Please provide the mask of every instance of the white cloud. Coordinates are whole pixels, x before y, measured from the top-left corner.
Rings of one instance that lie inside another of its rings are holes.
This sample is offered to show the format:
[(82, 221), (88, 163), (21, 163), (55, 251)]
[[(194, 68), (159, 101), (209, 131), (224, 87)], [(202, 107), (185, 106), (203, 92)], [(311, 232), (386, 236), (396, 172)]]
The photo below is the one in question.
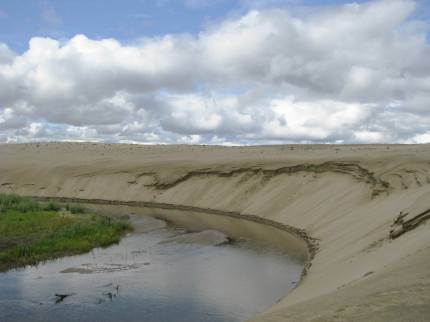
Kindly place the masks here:
[(3, 43), (0, 43), (0, 65), (6, 64), (10, 64), (12, 61), (14, 57), (14, 56), (13, 52), (9, 49), (7, 45)]
[(242, 144), (272, 142), (414, 142), (430, 131), (430, 50), (427, 40), (428, 25), (412, 17), (417, 5), (413, 0), (381, 0), (367, 3), (325, 7), (299, 14), (284, 9), (255, 9), (242, 16), (227, 19), (204, 30), (196, 36), (185, 34), (140, 39), (134, 44), (124, 45), (114, 39), (93, 40), (81, 34), (63, 42), (48, 38), (32, 38), (25, 53), (16, 56), (5, 44), (0, 44), (0, 140), (66, 139), (141, 142)]
[(25, 130), (30, 137), (37, 137), (41, 136), (42, 133), (43, 135), (44, 129), (42, 123), (39, 123), (33, 122), (23, 129)]
[(383, 143), (388, 142), (387, 138), (385, 137), (384, 133), (373, 131), (361, 130), (354, 133), (355, 139), (356, 137), (357, 142), (362, 143)]
[(352, 134), (370, 115), (370, 110), (371, 106), (352, 103), (346, 103), (327, 100), (322, 100), (315, 102), (295, 102), (293, 98), (287, 98), (275, 100), (270, 103), (270, 107), (274, 114), (272, 119), (266, 122), (263, 128), (263, 134), (266, 138), (305, 141), (334, 141), (340, 138), (348, 139)]
[(430, 131), (428, 131), (428, 132), (414, 136), (411, 141), (414, 143), (430, 143)]

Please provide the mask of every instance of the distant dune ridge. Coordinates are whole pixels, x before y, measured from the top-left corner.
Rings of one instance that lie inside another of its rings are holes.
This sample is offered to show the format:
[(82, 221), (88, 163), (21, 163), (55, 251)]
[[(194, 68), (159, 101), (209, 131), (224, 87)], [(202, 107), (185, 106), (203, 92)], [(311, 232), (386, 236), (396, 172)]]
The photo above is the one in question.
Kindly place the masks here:
[(257, 317), (255, 321), (430, 321), (430, 212), (430, 145), (303, 145), (247, 147), (175, 146), (152, 146), (80, 143), (33, 143), (35, 144), (0, 145), (0, 192), (15, 192), (23, 195), (128, 201), (141, 201), (237, 212), (262, 217), (301, 229), (318, 241), (318, 250), (306, 275), (297, 288), (268, 311)]

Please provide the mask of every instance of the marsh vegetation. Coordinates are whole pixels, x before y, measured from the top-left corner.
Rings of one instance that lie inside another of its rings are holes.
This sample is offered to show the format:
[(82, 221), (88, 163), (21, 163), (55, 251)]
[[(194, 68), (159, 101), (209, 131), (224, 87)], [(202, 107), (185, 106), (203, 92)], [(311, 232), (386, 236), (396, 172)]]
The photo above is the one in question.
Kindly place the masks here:
[(13, 268), (33, 264), (50, 259), (63, 256), (87, 252), (96, 247), (105, 247), (119, 242), (122, 235), (132, 229), (129, 223), (89, 213), (84, 207), (78, 204), (61, 204), (53, 201), (43, 202), (37, 201), (30, 198), (7, 194), (0, 194), (0, 272)]

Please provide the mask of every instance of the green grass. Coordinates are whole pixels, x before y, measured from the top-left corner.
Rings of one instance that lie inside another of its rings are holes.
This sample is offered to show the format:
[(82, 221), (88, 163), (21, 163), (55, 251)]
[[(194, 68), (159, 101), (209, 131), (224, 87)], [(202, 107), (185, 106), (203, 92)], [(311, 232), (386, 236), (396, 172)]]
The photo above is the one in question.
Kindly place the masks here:
[(105, 247), (118, 242), (123, 234), (132, 228), (128, 223), (96, 215), (88, 214), (85, 208), (77, 204), (63, 205), (53, 202), (38, 202), (29, 198), (12, 195), (0, 194), (0, 271), (31, 264), (62, 256), (87, 252), (96, 247)]
[(74, 214), (78, 214), (85, 213), (86, 210), (85, 207), (79, 204), (66, 204), (66, 210), (67, 210)]

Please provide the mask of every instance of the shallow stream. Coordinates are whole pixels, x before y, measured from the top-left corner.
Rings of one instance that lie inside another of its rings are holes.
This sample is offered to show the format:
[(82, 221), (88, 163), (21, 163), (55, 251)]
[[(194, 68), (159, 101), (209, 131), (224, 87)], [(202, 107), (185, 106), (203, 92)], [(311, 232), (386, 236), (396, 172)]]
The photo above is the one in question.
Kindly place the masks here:
[[(103, 249), (96, 249), (87, 254), (67, 257), (47, 262), (36, 267), (29, 267), (0, 274), (0, 322), (35, 321), (45, 322), (54, 321), (96, 321), (195, 322), (244, 321), (267, 309), (288, 293), (299, 279), (304, 264), (281, 251), (265, 247), (244, 239), (233, 243), (216, 246), (197, 243), (159, 243), (172, 237), (186, 233), (183, 229), (166, 226), (150, 217), (138, 216), (132, 218), (138, 228), (135, 232), (123, 238), (119, 244)], [(63, 300), (54, 294), (68, 294)]]

